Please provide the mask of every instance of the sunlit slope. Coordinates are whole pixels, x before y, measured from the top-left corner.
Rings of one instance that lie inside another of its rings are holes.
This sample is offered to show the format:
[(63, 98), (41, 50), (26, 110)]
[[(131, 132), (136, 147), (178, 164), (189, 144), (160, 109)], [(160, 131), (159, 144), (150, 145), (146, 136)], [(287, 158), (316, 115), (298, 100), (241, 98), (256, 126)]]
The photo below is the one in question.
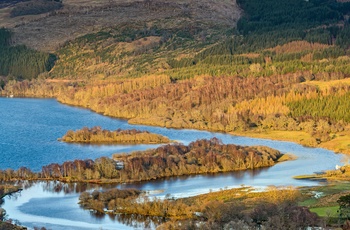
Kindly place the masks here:
[(144, 26), (153, 21), (159, 21), (172, 27), (180, 26), (184, 24), (191, 26), (193, 23), (222, 25), (228, 27), (234, 26), (240, 15), (240, 10), (234, 1), (225, 0), (217, 1), (203, 0), (199, 1), (191, 0), (179, 0), (175, 1), (165, 0), (146, 0), (142, 1), (130, 0), (103, 0), (99, 1), (87, 0), (63, 0), (61, 8), (40, 14), (36, 15), (23, 15), (16, 17), (11, 17), (11, 13), (19, 4), (6, 6), (0, 9), (0, 27), (13, 28), (14, 34), (14, 40), (16, 44), (24, 44), (30, 47), (38, 50), (51, 52), (64, 45), (66, 41), (72, 40), (79, 36), (91, 33), (97, 32), (103, 28), (114, 27), (128, 23), (131, 27), (135, 23), (142, 22)]

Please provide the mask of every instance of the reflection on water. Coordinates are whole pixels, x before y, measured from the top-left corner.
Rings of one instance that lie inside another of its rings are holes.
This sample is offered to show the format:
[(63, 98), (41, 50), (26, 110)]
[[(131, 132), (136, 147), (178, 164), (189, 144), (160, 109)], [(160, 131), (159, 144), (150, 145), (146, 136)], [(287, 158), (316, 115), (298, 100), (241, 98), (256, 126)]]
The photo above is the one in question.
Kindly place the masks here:
[[(269, 169), (267, 168), (259, 168), (261, 169), (250, 170), (246, 170), (230, 172), (216, 173), (212, 173), (192, 175), (172, 177), (155, 180), (132, 183), (114, 184), (103, 184), (83, 183), (79, 182), (69, 183), (57, 181), (22, 181), (12, 182), (13, 185), (18, 186), (26, 190), (30, 189), (31, 187), (39, 184), (43, 192), (54, 193), (62, 193), (66, 195), (71, 194), (81, 194), (82, 192), (95, 190), (106, 190), (114, 188), (125, 189), (130, 188), (134, 188), (142, 190), (145, 190), (145, 184), (148, 187), (153, 185), (156, 189), (157, 184), (167, 184), (172, 183), (185, 182), (196, 179), (204, 180), (208, 180), (208, 181), (217, 179), (218, 177), (229, 178), (239, 181), (247, 176), (253, 178), (258, 175)], [(15, 193), (14, 196), (19, 193)]]
[[(155, 180), (138, 182), (129, 184), (119, 184), (115, 185), (116, 188), (123, 189), (127, 189), (131, 188), (151, 192), (150, 196), (164, 197), (167, 195), (171, 195), (171, 197), (177, 198), (193, 196), (205, 193), (212, 191), (218, 191), (224, 189), (238, 187), (242, 185), (252, 185), (246, 181), (254, 181), (254, 179), (265, 172), (269, 171), (269, 168), (260, 168), (260, 169), (236, 171), (232, 172), (215, 173), (199, 174), (195, 175), (181, 176), (166, 178)], [(259, 186), (265, 186), (263, 185), (256, 185)]]
[(156, 188), (158, 184), (184, 182), (196, 179), (205, 180), (211, 181), (217, 179), (218, 177), (229, 178), (239, 181), (247, 176), (253, 178), (258, 175), (268, 170), (268, 168), (261, 168), (259, 169), (238, 171), (230, 172), (216, 173), (212, 173), (192, 175), (172, 177), (155, 180), (132, 183), (114, 184), (102, 184), (84, 183), (76, 182), (72, 183), (68, 183), (57, 181), (19, 181), (12, 184), (19, 186), (25, 190), (29, 189), (33, 186), (35, 186), (39, 184), (43, 192), (54, 193), (62, 193), (66, 195), (71, 194), (79, 194), (86, 191), (99, 190), (107, 190), (113, 188), (125, 189), (130, 188), (136, 188), (141, 190), (145, 190), (145, 185), (150, 186), (154, 185)]
[(152, 217), (148, 216), (138, 215), (133, 214), (133, 215), (120, 214), (118, 215), (109, 215), (110, 218), (114, 220), (124, 224), (131, 227), (136, 228), (153, 229), (165, 221), (165, 219), (160, 217)]
[(80, 193), (85, 190), (104, 189), (111, 187), (110, 185), (102, 187), (95, 185), (92, 186), (81, 183), (73, 183), (69, 184), (65, 183), (43, 181), (45, 182), (27, 182), (22, 185), (26, 187), (25, 193), (17, 193), (16, 196), (5, 197), (3, 206), (12, 217), (10, 217), (24, 225), (32, 228), (44, 226), (53, 229), (97, 229), (101, 228), (106, 229), (155, 229), (157, 225), (163, 222), (163, 218), (140, 216), (142, 215), (129, 215), (121, 214), (117, 215), (96, 213), (96, 212), (80, 208), (78, 204), (78, 198)]
[(54, 181), (52, 182), (48, 181), (44, 183), (43, 184), (43, 190), (46, 191), (57, 193), (61, 193), (62, 192), (65, 194), (77, 193), (81, 193), (87, 190), (94, 188), (98, 188), (98, 186), (93, 184), (81, 183), (63, 183), (58, 181)]

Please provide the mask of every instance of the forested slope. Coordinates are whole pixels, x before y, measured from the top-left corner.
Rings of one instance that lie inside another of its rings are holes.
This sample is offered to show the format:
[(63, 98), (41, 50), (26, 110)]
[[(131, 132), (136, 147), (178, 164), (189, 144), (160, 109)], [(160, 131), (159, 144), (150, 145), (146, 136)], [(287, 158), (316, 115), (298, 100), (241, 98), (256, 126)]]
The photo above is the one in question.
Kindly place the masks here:
[[(242, 15), (236, 26), (233, 20), (214, 21), (201, 19), (200, 8), (194, 8), (191, 4), (178, 15), (144, 21), (123, 22), (80, 37), (67, 43), (55, 53), (59, 59), (52, 70), (44, 75), (38, 80), (15, 82), (7, 82), (3, 93), (30, 96), (52, 96), (64, 103), (86, 107), (107, 115), (130, 119), (128, 122), (179, 128), (192, 128), (271, 136), (275, 132), (284, 132), (278, 138), (293, 140), (306, 145), (327, 147), (337, 151), (350, 152), (349, 119), (350, 59), (349, 55), (350, 39), (349, 13), (350, 3), (331, 0), (289, 1), (285, 0), (277, 2), (271, 0), (257, 1), (238, 0), (237, 4), (241, 7)], [(180, 18), (179, 24), (174, 24), (175, 18)], [(300, 133), (297, 138), (291, 135), (296, 132)], [(211, 5), (207, 9), (218, 9)]]
[(42, 53), (26, 47), (22, 45), (18, 46), (11, 46), (11, 40), (12, 36), (10, 31), (4, 28), (0, 28), (0, 75), (7, 76), (11, 78), (20, 80), (37, 78), (39, 74), (50, 70), (53, 66), (56, 59), (55, 55), (51, 54)]

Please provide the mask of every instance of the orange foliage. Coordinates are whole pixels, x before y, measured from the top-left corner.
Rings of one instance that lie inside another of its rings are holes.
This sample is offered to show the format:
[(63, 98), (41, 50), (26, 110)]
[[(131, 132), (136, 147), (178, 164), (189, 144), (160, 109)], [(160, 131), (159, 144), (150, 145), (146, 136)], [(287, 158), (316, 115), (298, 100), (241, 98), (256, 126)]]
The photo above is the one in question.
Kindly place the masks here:
[(286, 44), (277, 46), (268, 50), (276, 52), (277, 54), (292, 53), (296, 53), (306, 51), (320, 50), (331, 47), (332, 46), (324, 44), (318, 43), (310, 43), (306, 41), (293, 41)]

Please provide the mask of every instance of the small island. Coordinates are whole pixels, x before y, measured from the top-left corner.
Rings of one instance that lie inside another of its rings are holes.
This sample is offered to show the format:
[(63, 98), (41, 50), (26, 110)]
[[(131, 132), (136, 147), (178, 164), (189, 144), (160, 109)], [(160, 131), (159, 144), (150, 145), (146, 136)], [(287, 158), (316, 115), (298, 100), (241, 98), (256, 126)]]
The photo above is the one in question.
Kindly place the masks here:
[(119, 129), (112, 131), (103, 129), (99, 125), (92, 128), (85, 127), (79, 130), (74, 131), (70, 129), (63, 137), (58, 140), (71, 143), (88, 143), (93, 144), (106, 143), (111, 144), (116, 143), (149, 144), (157, 144), (168, 143), (172, 142), (166, 137), (158, 134), (151, 133), (147, 131), (142, 131), (134, 129), (128, 130), (123, 130)]

